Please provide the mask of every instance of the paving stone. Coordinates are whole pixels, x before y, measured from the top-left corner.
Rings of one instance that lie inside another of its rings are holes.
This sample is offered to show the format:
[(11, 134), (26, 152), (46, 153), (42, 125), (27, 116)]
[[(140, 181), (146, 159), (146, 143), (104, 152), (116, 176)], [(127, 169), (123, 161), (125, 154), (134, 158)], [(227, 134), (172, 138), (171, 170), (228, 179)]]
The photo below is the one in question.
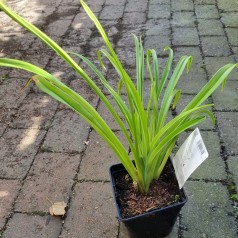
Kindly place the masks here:
[(123, 24), (126, 25), (133, 25), (133, 26), (135, 25), (144, 23), (146, 20), (146, 15), (145, 13), (137, 12), (132, 12), (130, 13), (124, 13), (123, 20)]
[[(176, 112), (179, 113), (183, 110), (185, 106), (187, 106), (190, 101), (196, 96), (194, 95), (188, 95), (182, 94), (176, 108)], [(212, 122), (209, 117), (204, 121), (195, 127), (199, 127), (199, 129), (214, 129), (214, 124), (213, 126)], [(203, 104), (209, 104), (211, 103), (208, 98), (208, 100)], [(209, 111), (209, 108), (208, 109)]]
[[(222, 67), (227, 64), (232, 63), (236, 63), (235, 58), (232, 56), (228, 57), (205, 57), (206, 68), (208, 72), (209, 78), (210, 78)], [(228, 79), (229, 80), (238, 80), (238, 70), (236, 69), (235, 69), (229, 74)]]
[(12, 206), (14, 202), (18, 192), (20, 188), (20, 182), (16, 180), (0, 180), (0, 202), (1, 206), (0, 211), (0, 232), (4, 226), (6, 222), (6, 220), (10, 214), (11, 210), (12, 210)]
[(232, 177), (238, 189), (238, 175), (237, 173), (238, 169), (238, 165), (237, 160), (238, 162), (238, 157), (236, 156), (229, 156), (228, 160), (227, 161), (228, 166), (230, 173), (231, 171)]
[(99, 237), (108, 238), (117, 237), (118, 228), (118, 224), (115, 211), (113, 197), (111, 189), (110, 183), (104, 183), (98, 182), (96, 183), (88, 182), (77, 184), (75, 188), (75, 193), (71, 203), (70, 208), (67, 214), (62, 233), (59, 238), (65, 238), (78, 237), (80, 231), (80, 238), (95, 238)]
[[(184, 46), (186, 47), (180, 46), (179, 46), (174, 49), (174, 61), (177, 63), (181, 57), (185, 55), (190, 56), (192, 56), (193, 59), (191, 67), (191, 71), (193, 70), (198, 71), (200, 70), (202, 65), (203, 65), (203, 60), (200, 49), (198, 46), (193, 47), (189, 46)], [(190, 74), (189, 72), (188, 74)]]
[(51, 123), (51, 120), (54, 115), (57, 108), (58, 103), (48, 95), (36, 94), (29, 94), (20, 107), (15, 117), (10, 125), (13, 127), (18, 128), (33, 128), (37, 129), (38, 128), (47, 129)]
[(149, 5), (148, 16), (148, 18), (158, 19), (162, 18), (166, 18), (169, 19), (170, 17), (170, 7), (171, 6), (167, 5), (151, 4), (153, 5)]
[(69, 87), (79, 94), (80, 95), (85, 99), (86, 99), (95, 109), (98, 103), (98, 96), (96, 96), (96, 95), (88, 85), (86, 82), (81, 79), (76, 79), (71, 81)]
[[(54, 13), (56, 9), (56, 5), (57, 7), (59, 4), (59, 3), (51, 5), (50, 4), (47, 6), (43, 4), (44, 5), (38, 6), (40, 5), (36, 6), (35, 5), (31, 3), (32, 8), (31, 6), (30, 8), (28, 7), (22, 6), (20, 15), (25, 18), (25, 19), (38, 26), (38, 27), (41, 26), (48, 24), (47, 19), (53, 19), (54, 17)], [(19, 11), (18, 12), (19, 14)]]
[(227, 1), (223, 0), (219, 0), (217, 1), (218, 3), (218, 7), (220, 10), (227, 11), (234, 11), (234, 9), (237, 9), (237, 1), (235, 0), (231, 0)]
[(122, 17), (123, 15), (123, 8), (121, 6), (109, 5), (107, 6), (105, 6), (102, 11), (99, 17), (99, 19), (108, 20), (116, 20)]
[[(44, 5), (45, 8), (51, 6), (58, 6), (61, 2), (58, 0), (46, 1), (48, 0), (42, 0), (41, 4)], [(36, 0), (33, 0), (34, 4), (34, 5), (38, 2)], [(18, 7), (20, 6), (18, 5), (17, 5)], [(71, 1), (73, 0), (69, 0)]]
[[(76, 0), (62, 0), (60, 3), (60, 5), (65, 6), (65, 5), (67, 6), (71, 5), (69, 6), (79, 6), (79, 2)], [(88, 1), (87, 2), (88, 6), (89, 4), (89, 3), (93, 2), (90, 0)], [(102, 1), (98, 1), (95, 3), (99, 2), (99, 3)]]
[(238, 12), (226, 12), (221, 14), (222, 18), (221, 16), (221, 21), (224, 23), (225, 27), (233, 27), (237, 28), (238, 26), (238, 22), (236, 20), (238, 17)]
[(194, 45), (199, 45), (199, 40), (197, 30), (194, 28), (174, 28), (173, 37), (173, 45), (177, 46), (181, 45), (185, 46), (183, 45), (189, 46)]
[(170, 4), (170, 1), (166, 0), (149, 0), (149, 3), (152, 4)]
[(206, 76), (206, 75), (203, 69), (197, 68), (192, 66), (191, 71), (190, 69), (189, 73), (184, 72), (179, 81), (176, 87), (182, 91), (182, 93), (193, 94), (197, 94), (203, 86), (207, 83)]
[(222, 91), (218, 89), (213, 95), (213, 101), (215, 105), (214, 106), (216, 110), (238, 110), (238, 82), (236, 81), (227, 81), (225, 89)]
[(86, 29), (82, 27), (83, 28), (73, 29), (75, 30), (70, 30), (68, 37), (62, 40), (62, 45), (65, 46), (85, 46), (87, 39), (88, 41), (92, 33), (92, 29), (88, 28)]
[(228, 44), (227, 41), (226, 37), (222, 36), (205, 36), (201, 38), (201, 39), (203, 51), (205, 56), (227, 56), (231, 55), (230, 49)]
[(146, 32), (145, 35), (148, 36), (159, 36), (157, 37), (164, 36), (169, 36), (171, 31), (170, 29), (170, 25), (169, 20), (165, 19), (150, 19), (152, 20), (148, 20), (145, 25)]
[(103, 5), (105, 2), (105, 0), (96, 0), (98, 1), (92, 0), (87, 0), (88, 7), (89, 6), (91, 6), (95, 4), (96, 5)]
[[(72, 23), (71, 27), (76, 30), (84, 30), (89, 29), (87, 28), (93, 29), (95, 26), (93, 22), (89, 17), (86, 12), (81, 12), (77, 14), (74, 19)], [(94, 14), (97, 16), (98, 16), (98, 14)]]
[(53, 152), (82, 152), (85, 147), (84, 142), (87, 138), (89, 130), (89, 127), (84, 120), (80, 117), (74, 112), (70, 110), (61, 110), (56, 113), (53, 123), (47, 134), (42, 147), (45, 150)]
[(197, 18), (206, 19), (210, 19), (212, 18), (219, 19), (219, 14), (217, 9), (215, 5), (215, 1), (214, 0), (214, 5), (199, 5), (195, 6), (195, 11)]
[(198, 20), (198, 24), (199, 34), (202, 36), (213, 36), (217, 35), (222, 36), (224, 35), (224, 32), (223, 27), (220, 21), (219, 20), (207, 19), (200, 19)]
[(57, 10), (57, 15), (59, 20), (73, 20), (78, 11), (78, 7), (80, 6), (64, 5), (60, 5)]
[(116, 51), (118, 56), (121, 61), (123, 65), (128, 65), (126, 66), (134, 67), (135, 69), (136, 61), (136, 55), (135, 50), (134, 48), (129, 50), (130, 49), (125, 50), (125, 48), (118, 48)]
[(210, 5), (215, 5), (216, 4), (216, 0), (195, 0), (195, 4), (198, 5), (203, 5), (205, 4)]
[[(109, 111), (108, 110), (104, 103), (101, 101), (99, 105), (97, 110), (98, 112), (106, 122), (109, 127), (113, 130), (120, 130), (120, 128), (118, 124), (115, 121), (113, 117)], [(107, 96), (109, 101), (112, 105), (116, 111), (117, 113), (118, 111), (119, 116), (122, 117), (122, 115), (119, 109), (114, 101), (111, 96)], [(123, 95), (122, 98), (122, 99), (127, 105), (127, 97)]]
[(238, 118), (238, 113), (236, 112), (216, 112), (216, 116), (218, 121), (218, 125), (221, 132), (221, 136), (228, 153), (233, 154), (238, 154), (237, 142), (237, 138), (238, 130), (237, 132), (238, 125), (237, 116)]
[[(222, 180), (226, 179), (226, 177), (225, 164), (220, 155), (220, 140), (217, 133), (210, 131), (200, 131), (203, 140), (208, 152), (209, 156), (194, 172), (190, 177), (192, 179), (197, 179), (216, 180)], [(179, 148), (180, 148), (191, 132), (187, 132), (189, 133), (183, 133), (179, 138), (178, 142)], [(200, 129), (200, 125), (196, 126)]]
[(145, 12), (147, 9), (147, 1), (140, 2), (136, 2), (130, 1), (128, 2), (127, 2), (125, 10), (125, 12)]
[(238, 61), (238, 47), (232, 47), (232, 49), (235, 55), (236, 61), (237, 63)]
[(188, 201), (182, 210), (182, 226), (185, 227), (183, 234), (183, 238), (198, 237), (209, 237), (213, 238), (220, 237), (222, 238), (231, 237), (231, 238), (236, 237), (236, 226), (234, 218), (227, 214), (232, 212), (232, 208), (230, 203), (228, 199), (229, 197), (226, 188), (218, 183), (213, 183), (211, 182), (207, 183), (198, 181), (194, 182), (190, 181), (185, 184), (185, 189), (188, 196)]
[(116, 0), (118, 1), (110, 0), (106, 0), (105, 3), (105, 5), (124, 5), (126, 2), (126, 0)]
[(8, 17), (7, 15), (3, 15), (4, 13), (2, 12), (1, 16), (2, 22), (0, 24), (0, 33), (12, 33), (12, 34), (21, 32), (22, 28), (21, 26), (20, 26), (16, 23), (11, 20), (9, 20), (11, 19), (6, 17)]
[(8, 54), (12, 52), (21, 51), (29, 49), (29, 47), (33, 42), (33, 41), (37, 38), (33, 36), (26, 32), (24, 33), (20, 32), (16, 32), (14, 33), (0, 33), (0, 40), (1, 38), (0, 44), (1, 52), (7, 52)]
[(0, 95), (1, 99), (0, 103), (0, 107), (5, 108), (11, 109), (15, 109), (19, 107), (19, 106), (27, 95), (27, 91), (25, 90), (21, 90), (22, 88), (26, 83), (26, 81), (21, 79), (9, 78), (9, 79), (5, 81), (1, 84), (0, 91)]
[(164, 51), (164, 48), (171, 45), (170, 40), (171, 39), (167, 36), (147, 36), (145, 39), (144, 48), (147, 49), (154, 49), (158, 55), (162, 56), (163, 55), (168, 55), (168, 51)]
[(171, 22), (174, 27), (178, 26), (179, 27), (195, 27), (195, 16), (193, 12), (175, 12), (173, 13), (172, 22)]
[(61, 229), (61, 220), (59, 217), (31, 215), (23, 214), (14, 214), (13, 218), (10, 221), (6, 230), (4, 231), (3, 238), (13, 238), (11, 237), (18, 238), (26, 237), (29, 238), (54, 238), (59, 236)]
[[(117, 164), (120, 163), (113, 151), (109, 147), (101, 138), (95, 131), (92, 131), (90, 135), (89, 142), (88, 146), (86, 150), (80, 166), (80, 171), (78, 177), (83, 180), (101, 181), (105, 181), (109, 180), (109, 169), (113, 164)], [(125, 147), (128, 152), (129, 148), (122, 132), (115, 132), (116, 136), (118, 136), (122, 143)], [(97, 171), (97, 173), (94, 172)]]
[[(109, 69), (107, 72), (106, 78), (110, 86), (117, 92), (118, 92), (118, 85), (120, 78), (116, 71), (113, 69)], [(106, 88), (103, 88), (102, 90), (105, 95), (110, 95), (110, 94)], [(125, 89), (125, 87), (122, 87), (121, 92), (124, 96), (126, 94)]]
[(69, 198), (74, 177), (76, 173), (77, 168), (80, 162), (81, 156), (79, 155), (69, 155), (58, 153), (42, 153), (37, 155), (35, 159), (32, 167), (26, 179), (16, 202), (15, 211), (26, 212), (30, 213), (35, 212), (48, 212), (50, 205), (49, 200), (53, 202), (58, 202), (63, 201), (67, 203)]
[(1, 152), (0, 158), (1, 162), (1, 166), (0, 170), (1, 178), (24, 178), (30, 167), (34, 158), (34, 157), (38, 150), (41, 142), (45, 134), (45, 131), (32, 128), (27, 129), (8, 129), (0, 139), (0, 144)]
[[(54, 53), (51, 60), (47, 66), (47, 70), (51, 72), (54, 76), (60, 80), (61, 82), (66, 83), (71, 79), (74, 78), (79, 75), (75, 72), (69, 64), (65, 62), (62, 58), (55, 54)], [(64, 50), (65, 51), (77, 53), (82, 53), (82, 48), (79, 46), (66, 46), (64, 48), (63, 46)], [(75, 62), (78, 63), (79, 63), (79, 58), (76, 57), (71, 55)]]
[(228, 34), (228, 39), (232, 46), (238, 46), (238, 29), (234, 28), (226, 28), (227, 36)]
[[(117, 46), (122, 47), (135, 47), (134, 38), (132, 34), (134, 34), (138, 37), (142, 36), (143, 34), (142, 35), (142, 30), (140, 29), (132, 29), (128, 30), (122, 30), (121, 32), (121, 36), (119, 40), (118, 38)], [(129, 27), (128, 24), (127, 27)]]
[[(25, 61), (37, 66), (41, 68), (45, 68), (49, 61), (53, 53), (53, 50), (47, 49), (46, 50), (46, 46), (44, 49), (33, 49), (27, 50), (27, 52), (26, 53), (22, 55), (20, 59)], [(20, 72), (17, 74), (21, 76), (22, 72), (23, 71), (18, 71)], [(14, 77), (14, 76), (12, 73), (11, 75)]]
[[(119, 237), (117, 238), (124, 238), (133, 237), (133, 235), (129, 233), (129, 232), (124, 224), (121, 221), (120, 226), (119, 233)], [(163, 238), (177, 238), (178, 236), (178, 224), (175, 224), (173, 229), (169, 235)]]
[(173, 0), (171, 1), (172, 11), (193, 11), (194, 9), (194, 5), (192, 0)]

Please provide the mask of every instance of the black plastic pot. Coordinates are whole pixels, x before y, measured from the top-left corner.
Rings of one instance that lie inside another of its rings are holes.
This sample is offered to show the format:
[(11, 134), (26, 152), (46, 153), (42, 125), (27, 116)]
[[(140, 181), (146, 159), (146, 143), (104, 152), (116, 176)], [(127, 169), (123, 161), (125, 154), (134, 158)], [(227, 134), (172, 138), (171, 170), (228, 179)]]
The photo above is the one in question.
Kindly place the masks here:
[[(187, 197), (185, 194), (183, 189), (180, 190), (181, 194), (180, 195), (180, 201), (175, 204), (171, 205), (167, 207), (153, 210), (140, 215), (135, 216), (130, 218), (122, 218), (122, 216), (118, 202), (116, 187), (115, 183), (115, 179), (117, 175), (126, 171), (122, 164), (117, 164), (110, 167), (110, 175), (115, 202), (116, 208), (118, 215), (119, 220), (123, 222), (127, 228), (131, 236), (135, 238), (158, 238), (167, 236), (171, 232), (176, 221), (178, 215), (181, 209), (187, 201)], [(174, 177), (176, 175), (173, 173)]]

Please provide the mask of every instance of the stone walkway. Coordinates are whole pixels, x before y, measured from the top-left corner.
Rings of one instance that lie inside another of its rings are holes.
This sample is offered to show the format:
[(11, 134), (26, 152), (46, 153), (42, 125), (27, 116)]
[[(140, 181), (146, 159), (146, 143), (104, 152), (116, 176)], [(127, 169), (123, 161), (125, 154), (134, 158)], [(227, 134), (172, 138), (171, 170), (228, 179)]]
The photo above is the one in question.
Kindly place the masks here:
[[(108, 167), (116, 161), (115, 156), (89, 126), (74, 113), (42, 93), (32, 85), (26, 90), (20, 90), (30, 75), (24, 72), (0, 68), (0, 146), (1, 150), (0, 185), (0, 237), (9, 238), (96, 238), (100, 237), (111, 238), (125, 238), (129, 237), (124, 226), (117, 221), (108, 174)], [(174, 49), (176, 61), (182, 54), (191, 54), (195, 59), (190, 73), (184, 76), (179, 85), (183, 93), (177, 112), (197, 93), (199, 89), (220, 66), (232, 62), (238, 62), (238, 0), (87, 0), (88, 3), (99, 18), (109, 35), (122, 61), (131, 75), (135, 75), (134, 64), (134, 45), (131, 33), (143, 36), (145, 47), (155, 48), (162, 58), (160, 62), (164, 65), (166, 53), (162, 49), (168, 45)], [(224, 93), (217, 91), (209, 101), (216, 103), (213, 110), (217, 119), (217, 125), (215, 130), (209, 121), (201, 125), (200, 129), (211, 157), (193, 174), (185, 186), (189, 199), (180, 216), (170, 238), (237, 238), (238, 205), (235, 201), (238, 182), (238, 70), (229, 77)], [(96, 52), (103, 44), (95, 28), (80, 6), (78, 0), (13, 0), (8, 2), (12, 8), (45, 31), (65, 49), (81, 53), (96, 61)], [(88, 99), (106, 119), (120, 137), (120, 132), (105, 108), (84, 82), (70, 69), (50, 50), (0, 12), (0, 56), (22, 59), (36, 64), (59, 76), (62, 80)], [(50, 216), (48, 210), (52, 202), (63, 201), (67, 203), (67, 212), (64, 218)], [(116, 73), (109, 69), (107, 76), (109, 81), (114, 83), (117, 78)], [(178, 141), (180, 145), (185, 136)]]

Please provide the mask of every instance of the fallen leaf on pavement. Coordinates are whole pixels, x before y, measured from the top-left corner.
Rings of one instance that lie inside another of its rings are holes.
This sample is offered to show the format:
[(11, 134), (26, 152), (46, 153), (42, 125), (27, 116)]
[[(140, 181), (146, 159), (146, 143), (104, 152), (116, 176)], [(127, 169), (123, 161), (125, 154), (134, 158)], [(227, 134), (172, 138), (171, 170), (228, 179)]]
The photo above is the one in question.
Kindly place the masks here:
[(65, 202), (55, 202), (49, 209), (50, 214), (53, 216), (55, 215), (56, 216), (63, 216), (65, 213), (65, 209), (67, 205)]

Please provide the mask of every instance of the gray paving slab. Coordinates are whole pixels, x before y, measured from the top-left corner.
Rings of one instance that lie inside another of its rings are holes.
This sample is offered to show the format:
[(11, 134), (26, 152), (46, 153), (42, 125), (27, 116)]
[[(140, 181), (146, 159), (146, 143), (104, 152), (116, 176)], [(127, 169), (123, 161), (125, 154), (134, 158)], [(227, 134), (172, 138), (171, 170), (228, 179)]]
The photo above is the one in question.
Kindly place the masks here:
[[(196, 95), (190, 95), (182, 94), (176, 108), (177, 113), (180, 113), (188, 104), (195, 96)], [(214, 127), (214, 126), (211, 121), (210, 118), (207, 118), (205, 121), (200, 124), (199, 123), (199, 128), (202, 129), (208, 130), (208, 129), (212, 130)], [(211, 103), (208, 99), (204, 104), (209, 104)], [(209, 110), (211, 110), (210, 108)]]
[(238, 29), (236, 28), (227, 28), (226, 30), (228, 37), (228, 39), (231, 45), (234, 46), (238, 46), (238, 42), (237, 38), (238, 34)]
[(178, 26), (179, 27), (195, 27), (195, 16), (194, 12), (174, 12), (172, 17), (172, 21), (171, 22), (174, 27)]
[(79, 183), (76, 185), (74, 194), (67, 217), (64, 224), (62, 233), (59, 238), (64, 238), (79, 237), (84, 238), (95, 237), (102, 237), (106, 238), (117, 237), (118, 229), (118, 222), (116, 216), (111, 190), (111, 186), (109, 183), (95, 182), (97, 183), (89, 182)]
[(166, 4), (160, 5), (159, 3), (158, 5), (154, 4), (150, 4), (149, 6), (148, 13), (148, 18), (154, 19), (167, 18), (167, 19), (170, 18), (170, 6)]
[(56, 111), (58, 104), (58, 103), (47, 95), (41, 94), (29, 94), (22, 104), (19, 108), (17, 113), (13, 116), (15, 117), (9, 125), (15, 128), (34, 128), (47, 129), (50, 125), (53, 117)]
[(87, 139), (89, 130), (89, 126), (74, 112), (69, 110), (64, 110), (57, 112), (57, 113), (53, 122), (47, 134), (41, 149), (53, 152), (82, 152), (85, 147), (85, 142)]
[[(195, 7), (195, 11), (197, 18), (206, 19), (219, 19), (219, 13), (214, 0), (214, 5), (206, 5), (204, 4), (200, 5), (196, 5)], [(210, 2), (212, 2), (211, 0)]]
[(1, 195), (0, 200), (1, 205), (0, 214), (0, 231), (2, 230), (5, 224), (7, 219), (10, 215), (12, 210), (12, 206), (14, 203), (20, 188), (21, 187), (20, 182), (21, 181), (15, 180), (5, 180), (1, 179), (0, 182), (0, 191)]
[(67, 203), (71, 192), (71, 188), (74, 182), (74, 178), (77, 172), (77, 169), (80, 163), (81, 159), (81, 155), (70, 155), (59, 153), (49, 153), (45, 152), (37, 155), (35, 160), (20, 192), (16, 201), (15, 210), (19, 212), (38, 213), (45, 213), (49, 212), (49, 208), (53, 203), (58, 202), (63, 202)]
[(215, 5), (216, 4), (216, 0), (196, 0), (194, 1), (195, 5), (205, 5), (203, 4), (210, 5)]
[(218, 0), (218, 7), (219, 9), (227, 12), (230, 11), (235, 11), (233, 10), (237, 8), (237, 2), (234, 0), (227, 1), (223, 0)]
[[(234, 56), (231, 56), (227, 57), (205, 57), (205, 67), (208, 73), (208, 77), (210, 78), (217, 72), (219, 68), (230, 63), (236, 63), (236, 60)], [(235, 71), (231, 72), (229, 76), (228, 75), (228, 80), (238, 80), (238, 74), (237, 70), (233, 70)]]
[(192, 11), (194, 10), (194, 6), (193, 1), (189, 0), (173, 0), (171, 1), (172, 11)]
[(201, 36), (207, 36), (211, 35), (220, 36), (224, 35), (223, 25), (222, 24), (219, 20), (213, 19), (199, 19), (198, 22), (198, 27), (200, 35)]
[(1, 178), (7, 178), (11, 179), (15, 178), (19, 178), (23, 179), (26, 175), (34, 159), (34, 157), (38, 151), (42, 140), (46, 132), (42, 130), (31, 128), (25, 129), (10, 129), (6, 130), (2, 137), (0, 139), (1, 154), (0, 157), (1, 163), (0, 174)]
[[(206, 183), (198, 181), (194, 182), (188, 181), (185, 186), (186, 190), (189, 197), (189, 201), (185, 206), (182, 211), (182, 224), (184, 228), (183, 237), (189, 238), (194, 236), (201, 237), (222, 237), (220, 238), (232, 237), (230, 238), (236, 237), (236, 224), (232, 216), (227, 215), (232, 211), (232, 206), (228, 199), (229, 196), (225, 187), (218, 183)], [(197, 222), (202, 221), (204, 222)]]
[[(86, 152), (82, 159), (82, 161), (80, 165), (80, 172), (78, 176), (80, 180), (103, 181), (109, 181), (109, 169), (112, 164), (116, 164), (121, 162), (116, 158), (116, 157), (114, 153), (102, 139), (97, 135), (95, 131), (91, 131), (89, 139), (88, 142), (88, 146), (85, 152)], [(128, 151), (129, 147), (127, 145), (126, 140), (122, 132), (115, 132), (116, 136), (120, 139), (126, 150)], [(94, 172), (97, 171), (97, 173)]]
[[(196, 29), (197, 28), (178, 28), (178, 27), (173, 29), (173, 39), (172, 43), (177, 46), (195, 46), (199, 45), (199, 42), (198, 33)], [(182, 33), (183, 31), (183, 35)]]
[(221, 13), (221, 21), (224, 23), (225, 27), (238, 27), (238, 24), (236, 20), (234, 19), (237, 19), (238, 13), (238, 12), (223, 12), (225, 13)]
[(238, 187), (238, 177), (237, 173), (238, 165), (237, 160), (238, 162), (238, 157), (236, 156), (230, 156), (227, 161), (228, 166), (231, 173), (234, 181), (236, 185), (237, 189)]
[(237, 90), (238, 92), (237, 85), (237, 81), (228, 81), (224, 90), (222, 92), (221, 88), (217, 90), (216, 91), (212, 96), (214, 104), (215, 104), (214, 107), (216, 110), (227, 111), (238, 110), (238, 97)]
[(237, 142), (237, 133), (238, 123), (237, 119), (238, 113), (236, 112), (216, 112), (217, 119), (218, 121), (218, 125), (221, 132), (221, 137), (223, 140), (224, 145), (225, 145), (228, 152), (229, 153), (233, 154), (237, 154), (238, 153)]
[(58, 217), (52, 217), (35, 215), (19, 214), (16, 213), (10, 220), (6, 230), (4, 232), (2, 236), (4, 238), (13, 238), (11, 237), (20, 238), (24, 237), (35, 238), (41, 238), (58, 237), (60, 233), (61, 227), (61, 219)]
[(202, 48), (205, 56), (230, 56), (231, 54), (231, 53), (227, 40), (228, 39), (224, 36), (204, 36), (202, 37), (201, 38), (202, 44)]

